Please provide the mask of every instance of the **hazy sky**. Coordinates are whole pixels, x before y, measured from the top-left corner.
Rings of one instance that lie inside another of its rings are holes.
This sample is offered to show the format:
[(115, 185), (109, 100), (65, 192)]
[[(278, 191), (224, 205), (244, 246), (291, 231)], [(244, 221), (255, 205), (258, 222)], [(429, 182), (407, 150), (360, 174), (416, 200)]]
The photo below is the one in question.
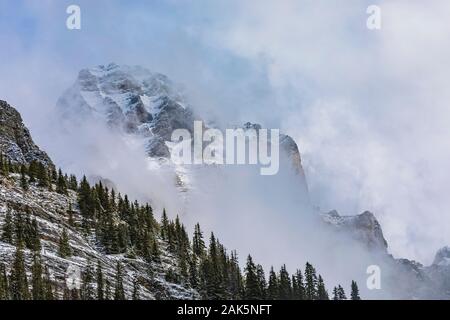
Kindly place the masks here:
[[(112, 62), (123, 64), (139, 64), (168, 75), (175, 81), (185, 85), (193, 103), (199, 109), (216, 115), (223, 122), (257, 121), (268, 127), (276, 127), (293, 136), (300, 147), (313, 201), (325, 211), (335, 208), (343, 214), (357, 214), (367, 209), (373, 211), (380, 221), (393, 254), (430, 263), (436, 249), (450, 243), (450, 198), (447, 193), (450, 182), (450, 89), (450, 25), (448, 21), (450, 2), (446, 0), (407, 0), (361, 1), (318, 0), (254, 1), (231, 0), (215, 1), (48, 1), (0, 1), (0, 98), (7, 100), (21, 111), (38, 143), (51, 150), (52, 139), (46, 133), (45, 121), (62, 92), (72, 84), (81, 68)], [(366, 7), (377, 3), (382, 9), (382, 29), (374, 32), (366, 28)], [(66, 29), (66, 7), (75, 3), (81, 7), (82, 29), (74, 32)]]

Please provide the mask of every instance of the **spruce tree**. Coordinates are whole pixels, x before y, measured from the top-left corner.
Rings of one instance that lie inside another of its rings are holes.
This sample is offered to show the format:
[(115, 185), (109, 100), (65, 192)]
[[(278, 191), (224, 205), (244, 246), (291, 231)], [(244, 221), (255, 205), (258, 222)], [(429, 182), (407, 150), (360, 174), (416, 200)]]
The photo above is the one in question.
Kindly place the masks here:
[(8, 300), (9, 298), (9, 292), (8, 279), (7, 277), (5, 265), (2, 263), (0, 265), (0, 300)]
[(259, 300), (260, 298), (260, 290), (259, 286), (258, 281), (256, 266), (253, 261), (252, 257), (249, 255), (247, 259), (247, 261), (245, 269), (245, 299), (250, 300)]
[(29, 187), (28, 182), (26, 175), (26, 169), (25, 165), (21, 165), (21, 187), (24, 191), (28, 191)]
[(123, 282), (123, 278), (122, 267), (120, 263), (121, 262), (117, 262), (116, 269), (116, 275), (115, 279), (116, 283), (115, 285), (114, 300), (126, 300), (124, 291)]
[(36, 251), (33, 256), (32, 275), (32, 296), (33, 300), (43, 300), (45, 299), (45, 295), (43, 279), (43, 274), (41, 258), (40, 254)]
[(102, 268), (100, 261), (99, 259), (97, 262), (96, 278), (97, 284), (97, 300), (104, 300), (104, 280)]
[(359, 293), (359, 290), (356, 281), (353, 281), (352, 279), (351, 286), (351, 300), (361, 300)]
[(1, 240), (7, 243), (12, 244), (13, 244), (14, 236), (14, 228), (12, 216), (10, 209), (7, 209), (4, 222), (2, 229)]
[(66, 195), (68, 194), (67, 187), (67, 182), (63, 174), (62, 173), (61, 169), (59, 169), (56, 182), (56, 192), (61, 194)]
[(93, 273), (90, 260), (88, 258), (87, 262), (86, 267), (82, 275), (82, 282), (81, 295), (83, 300), (93, 300), (94, 298), (94, 294), (92, 286), (93, 278)]
[(275, 300), (279, 299), (279, 285), (277, 277), (272, 265), (269, 275), (269, 278), (267, 292), (267, 298), (270, 300)]
[(296, 300), (305, 300), (305, 287), (302, 274), (300, 269), (298, 269), (293, 277), (293, 299)]
[(205, 250), (205, 244), (203, 238), (203, 234), (200, 228), (200, 226), (198, 222), (195, 226), (193, 238), (193, 250), (194, 254), (198, 256), (202, 256), (204, 254)]
[(25, 262), (24, 254), (22, 245), (23, 244), (19, 243), (16, 249), (15, 255), (11, 271), (10, 280), (9, 279), (10, 287), (10, 295), (12, 300), (30, 300), (30, 295), (28, 285), (28, 280), (26, 275)]
[(140, 300), (139, 285), (139, 280), (137, 276), (135, 276), (133, 280), (133, 285), (132, 300)]
[(66, 258), (71, 256), (72, 255), (72, 251), (69, 243), (69, 239), (68, 234), (66, 228), (64, 228), (61, 235), (59, 239), (59, 254), (62, 258)]
[(289, 273), (288, 273), (285, 265), (283, 265), (280, 270), (279, 275), (279, 299), (284, 300), (290, 300), (292, 297), (292, 290), (290, 278)]
[(327, 291), (326, 290), (324, 282), (320, 274), (318, 278), (317, 289), (317, 299), (320, 300), (329, 300), (329, 296)]
[(333, 289), (333, 300), (339, 300), (339, 295), (338, 288), (335, 286)]
[(47, 300), (54, 300), (55, 298), (55, 293), (54, 286), (51, 279), (50, 274), (48, 267), (45, 267), (44, 270), (44, 281), (43, 279), (44, 285), (44, 299)]
[(342, 286), (340, 285), (338, 285), (337, 292), (338, 300), (347, 300), (347, 298), (344, 290)]
[(311, 264), (307, 262), (306, 264), (305, 271), (305, 296), (306, 300), (315, 300), (317, 297), (317, 278), (315, 269)]

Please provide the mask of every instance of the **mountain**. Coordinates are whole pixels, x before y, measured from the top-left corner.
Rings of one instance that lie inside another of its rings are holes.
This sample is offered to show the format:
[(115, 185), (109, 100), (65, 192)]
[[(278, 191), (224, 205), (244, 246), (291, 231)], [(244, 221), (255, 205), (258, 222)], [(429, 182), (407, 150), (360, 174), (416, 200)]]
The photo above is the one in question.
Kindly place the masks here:
[(34, 143), (28, 130), (23, 123), (21, 116), (18, 112), (5, 101), (0, 100), (0, 150), (2, 150), (3, 154), (14, 163), (29, 163), (34, 160), (38, 161), (48, 166), (54, 166), (47, 154), (39, 149)]
[[(198, 223), (191, 242), (180, 219), (169, 220), (164, 209), (160, 223), (155, 220), (151, 206), (133, 202), (102, 184), (108, 181), (97, 177), (98, 184), (91, 186), (85, 177), (78, 182), (75, 176), (68, 176), (58, 172), (49, 158), (32, 157), (22, 162), (15, 160), (16, 154), (2, 148), (0, 162), (0, 299), (21, 300), (32, 299), (101, 299), (98, 292), (116, 300), (131, 299), (265, 299), (266, 281), (260, 277), (264, 272), (261, 265), (256, 265), (248, 255), (245, 277), (241, 271), (235, 251), (229, 252), (211, 232), (208, 250)], [(0, 117), (5, 119), (10, 112), (17, 116), (9, 119), (8, 127), (19, 127), (28, 134), (16, 111), (6, 104), (0, 104)], [(306, 297), (288, 283), (290, 288), (282, 287), (293, 295), (273, 298), (298, 299), (325, 299), (327, 295)], [(316, 269), (309, 264), (312, 278), (316, 277)], [(5, 130), (3, 140), (12, 139), (11, 134)], [(325, 284), (312, 282), (316, 291)], [(284, 265), (279, 272), (289, 278)], [(36, 153), (43, 157), (43, 153), (33, 144)]]
[[(209, 118), (196, 113), (180, 87), (164, 75), (152, 72), (140, 66), (122, 66), (113, 63), (81, 70), (75, 82), (57, 101), (57, 111), (61, 122), (81, 122), (94, 119), (101, 123), (105, 123), (112, 129), (143, 138), (146, 142), (146, 150), (149, 157), (155, 159), (164, 161), (171, 157), (169, 148), (172, 132), (176, 129), (186, 129), (193, 135), (194, 120), (202, 121), (206, 128), (214, 128)], [(282, 162), (281, 170), (293, 170), (299, 176), (299, 194), (303, 193), (307, 199), (307, 184), (301, 161), (301, 156), (297, 145), (293, 139), (287, 135), (281, 134), (280, 139), (281, 160), (288, 158), (286, 162)], [(180, 181), (184, 187), (188, 186), (193, 171), (186, 167), (180, 169), (179, 165), (176, 169)], [(248, 122), (241, 126), (244, 130), (253, 129), (259, 130), (261, 125)]]

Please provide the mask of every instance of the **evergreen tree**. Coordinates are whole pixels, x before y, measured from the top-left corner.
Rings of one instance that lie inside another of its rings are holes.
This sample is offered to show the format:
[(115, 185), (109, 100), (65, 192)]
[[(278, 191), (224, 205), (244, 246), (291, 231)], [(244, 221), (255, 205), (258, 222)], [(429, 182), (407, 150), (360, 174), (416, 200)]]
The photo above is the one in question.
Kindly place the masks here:
[(56, 192), (61, 194), (66, 195), (68, 194), (67, 187), (67, 182), (60, 168), (57, 175), (56, 184)]
[(258, 264), (256, 267), (256, 272), (258, 283), (259, 295), (260, 299), (265, 299), (266, 297), (266, 295), (267, 285), (264, 271), (262, 266)]
[(92, 286), (93, 278), (93, 273), (90, 260), (88, 258), (86, 267), (82, 275), (82, 282), (81, 295), (83, 300), (93, 300), (94, 298), (94, 294)]
[(283, 265), (280, 270), (279, 275), (279, 299), (284, 300), (290, 300), (292, 297), (292, 290), (290, 278), (289, 273), (288, 273), (285, 265)]
[(1, 264), (0, 265), (0, 300), (8, 300), (9, 298), (9, 292), (8, 279), (7, 277), (5, 265), (3, 263)]
[(97, 284), (97, 300), (104, 300), (104, 280), (102, 268), (100, 261), (98, 259), (97, 264), (96, 276)]
[(21, 165), (21, 186), (24, 191), (27, 191), (29, 188), (28, 181), (26, 175), (26, 169), (25, 165)]
[(347, 298), (344, 290), (342, 286), (340, 285), (338, 285), (337, 292), (338, 300), (347, 300)]
[(311, 264), (307, 262), (306, 264), (305, 271), (305, 298), (308, 300), (315, 300), (317, 297), (317, 278), (315, 269)]
[(41, 257), (39, 253), (35, 252), (33, 257), (32, 274), (32, 296), (33, 300), (43, 300), (45, 299), (45, 295), (43, 279), (43, 272), (42, 268)]
[(26, 300), (30, 299), (30, 295), (28, 285), (28, 280), (26, 275), (25, 262), (23, 250), (21, 242), (17, 247), (11, 271), (10, 280), (9, 279), (10, 287), (10, 295), (12, 300)]
[(64, 228), (61, 235), (59, 239), (59, 254), (62, 258), (66, 258), (71, 256), (72, 255), (72, 251), (69, 243), (69, 239), (68, 234), (66, 229)]
[(261, 298), (260, 295), (260, 290), (258, 282), (257, 272), (256, 267), (251, 256), (249, 255), (247, 259), (247, 261), (245, 269), (245, 299), (250, 300), (258, 300)]
[(338, 288), (335, 286), (333, 289), (333, 300), (339, 300), (339, 295)]
[(14, 227), (11, 212), (8, 208), (7, 210), (3, 226), (2, 227), (2, 231), (1, 240), (10, 244), (13, 244), (14, 232)]
[(137, 276), (136, 275), (133, 281), (133, 285), (132, 300), (140, 300), (139, 285), (139, 280)]
[(327, 291), (326, 290), (324, 282), (320, 274), (318, 278), (317, 289), (317, 299), (320, 300), (329, 300), (329, 296)]
[(37, 170), (37, 174), (38, 186), (41, 187), (50, 187), (50, 183), (48, 175), (47, 169), (42, 163), (38, 163), (37, 166), (38, 166)]
[(267, 292), (267, 298), (270, 300), (275, 300), (279, 299), (279, 285), (277, 276), (272, 266), (269, 274), (269, 278)]
[(351, 300), (361, 300), (359, 293), (359, 290), (356, 281), (353, 281), (352, 279), (351, 286)]
[(44, 280), (43, 278), (44, 286), (44, 299), (47, 300), (54, 300), (55, 298), (54, 286), (51, 280), (49, 269), (46, 266), (44, 269)]
[(161, 222), (161, 238), (164, 240), (168, 240), (169, 234), (169, 220), (165, 209), (164, 207)]
[(126, 300), (124, 291), (123, 282), (122, 266), (121, 265), (118, 261), (117, 263), (116, 270), (116, 280), (114, 296), (114, 300)]
[(303, 277), (301, 272), (302, 271), (298, 269), (295, 275), (293, 275), (293, 281), (292, 279), (293, 285), (293, 299), (298, 300), (304, 300), (305, 298), (305, 286), (303, 281)]
[(194, 254), (198, 256), (202, 256), (204, 254), (205, 250), (205, 244), (203, 238), (203, 234), (200, 228), (200, 226), (198, 222), (195, 226), (194, 234), (193, 239), (193, 250)]

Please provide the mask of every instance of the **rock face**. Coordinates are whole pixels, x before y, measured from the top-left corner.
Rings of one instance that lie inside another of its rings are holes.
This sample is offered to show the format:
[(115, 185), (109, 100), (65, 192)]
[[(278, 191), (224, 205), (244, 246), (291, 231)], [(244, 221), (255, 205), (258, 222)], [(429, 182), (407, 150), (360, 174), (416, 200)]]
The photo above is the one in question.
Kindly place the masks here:
[[(68, 208), (72, 208), (75, 224), (81, 225), (81, 215), (77, 204), (77, 194), (69, 189), (69, 195), (62, 195), (44, 188), (37, 187), (36, 183), (30, 183), (29, 190), (24, 191), (20, 185), (20, 174), (11, 174), (7, 177), (0, 176), (0, 230), (5, 222), (6, 214), (9, 210), (13, 218), (20, 213), (23, 217), (35, 218), (40, 232), (42, 249), (41, 254), (43, 263), (48, 266), (50, 274), (56, 285), (59, 298), (61, 298), (67, 276), (70, 270), (84, 271), (90, 260), (91, 266), (99, 261), (103, 265), (105, 278), (114, 283), (116, 262), (120, 261), (124, 269), (124, 286), (126, 297), (131, 298), (134, 279), (140, 279), (142, 299), (194, 299), (200, 297), (196, 291), (166, 280), (166, 274), (169, 270), (177, 272), (178, 264), (177, 259), (168, 252), (166, 242), (158, 238), (162, 261), (149, 263), (140, 258), (131, 257), (124, 254), (110, 255), (105, 254), (102, 249), (91, 237), (83, 235), (80, 231), (69, 224), (68, 219)], [(27, 129), (23, 124), (19, 113), (2, 100), (0, 117), (1, 121), (0, 136), (2, 151), (13, 161), (24, 163), (34, 160), (42, 161), (48, 165), (54, 165), (49, 157), (34, 144)], [(13, 261), (16, 247), (0, 240), (0, 263), (5, 264), (8, 273)], [(58, 254), (58, 242), (64, 228), (68, 230), (69, 242), (74, 255), (68, 258), (61, 258)], [(33, 253), (24, 249), (27, 270), (30, 270), (33, 260)]]
[[(208, 122), (207, 116), (195, 114), (180, 88), (164, 75), (152, 72), (139, 66), (120, 66), (113, 63), (106, 66), (99, 66), (80, 71), (78, 77), (73, 86), (66, 91), (57, 102), (57, 109), (60, 115), (60, 119), (72, 122), (94, 119), (107, 124), (114, 129), (137, 135), (146, 139), (146, 149), (150, 158), (164, 161), (170, 157), (170, 146), (172, 132), (176, 129), (185, 129), (193, 133), (194, 120), (203, 121), (204, 124)], [(293, 167), (295, 172), (299, 177), (300, 192), (305, 199), (309, 198), (305, 175), (302, 167), (300, 153), (296, 143), (290, 136), (280, 134), (280, 160), (287, 158), (280, 170), (286, 169), (286, 164)], [(176, 173), (183, 186), (183, 191), (188, 190), (191, 172), (188, 168), (178, 168)], [(250, 129), (261, 129), (260, 125), (248, 122), (241, 127), (245, 130)]]
[(57, 103), (57, 109), (62, 119), (70, 119), (70, 121), (83, 121), (89, 118), (106, 122), (110, 127), (148, 138), (147, 150), (150, 157), (159, 157), (168, 158), (170, 154), (165, 142), (170, 140), (172, 131), (176, 129), (184, 129), (193, 130), (194, 116), (190, 108), (188, 108), (180, 91), (165, 75), (151, 72), (139, 66), (119, 66), (114, 64), (81, 70), (74, 85), (64, 93)]
[(0, 100), (0, 152), (6, 156), (10, 160), (14, 163), (23, 163), (21, 164), (29, 163), (34, 160), (38, 161), (48, 166), (53, 166), (52, 162), (46, 153), (42, 151), (34, 144), (29, 131), (24, 125), (21, 117), (19, 113), (5, 101)]
[(358, 215), (352, 216), (340, 216), (336, 210), (334, 210), (322, 215), (324, 221), (336, 227), (337, 229), (347, 233), (357, 240), (362, 242), (370, 250), (374, 250), (387, 253), (387, 242), (384, 237), (380, 224), (372, 213), (368, 211), (366, 211)]

